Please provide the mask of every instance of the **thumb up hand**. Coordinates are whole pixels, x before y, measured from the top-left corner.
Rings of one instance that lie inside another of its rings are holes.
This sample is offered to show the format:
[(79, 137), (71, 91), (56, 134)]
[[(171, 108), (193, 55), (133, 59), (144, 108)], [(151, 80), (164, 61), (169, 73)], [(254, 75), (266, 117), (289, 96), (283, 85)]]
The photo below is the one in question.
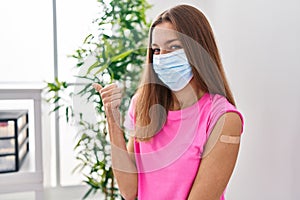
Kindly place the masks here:
[(106, 114), (110, 114), (106, 111), (109, 111), (118, 110), (121, 102), (122, 96), (122, 89), (118, 87), (116, 83), (114, 83), (107, 85), (104, 87), (103, 88), (100, 84), (94, 83), (93, 86), (95, 90), (99, 92), (103, 103)]

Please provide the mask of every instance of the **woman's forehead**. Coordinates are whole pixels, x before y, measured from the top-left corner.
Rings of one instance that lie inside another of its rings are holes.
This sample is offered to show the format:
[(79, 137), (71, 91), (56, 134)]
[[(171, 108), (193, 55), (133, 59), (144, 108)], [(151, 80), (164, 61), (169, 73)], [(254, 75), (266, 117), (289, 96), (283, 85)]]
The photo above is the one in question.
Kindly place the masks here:
[(167, 40), (179, 38), (178, 37), (177, 31), (174, 28), (172, 24), (168, 22), (164, 22), (164, 23), (159, 24), (153, 29), (152, 38), (152, 43), (158, 44), (163, 42)]

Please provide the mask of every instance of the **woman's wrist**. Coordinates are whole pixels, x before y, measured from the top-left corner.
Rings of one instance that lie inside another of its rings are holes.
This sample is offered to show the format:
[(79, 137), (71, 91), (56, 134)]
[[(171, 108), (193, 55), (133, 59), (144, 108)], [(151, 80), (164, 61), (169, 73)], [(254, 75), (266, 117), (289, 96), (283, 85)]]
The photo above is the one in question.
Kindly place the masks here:
[(110, 111), (110, 112), (106, 114), (106, 118), (108, 125), (108, 131), (110, 138), (111, 142), (114, 143), (119, 143), (120, 138), (124, 139), (124, 133), (122, 127), (121, 128), (120, 111), (118, 110), (113, 110), (115, 111)]
[(105, 111), (106, 115), (106, 120), (107, 118), (108, 123), (112, 123), (120, 125), (120, 113), (119, 109), (110, 109), (112, 108), (108, 109)]

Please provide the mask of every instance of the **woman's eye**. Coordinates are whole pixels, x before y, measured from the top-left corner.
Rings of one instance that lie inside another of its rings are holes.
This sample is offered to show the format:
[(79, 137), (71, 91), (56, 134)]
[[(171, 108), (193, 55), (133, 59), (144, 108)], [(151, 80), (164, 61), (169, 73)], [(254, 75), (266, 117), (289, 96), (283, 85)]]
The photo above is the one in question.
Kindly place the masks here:
[(153, 54), (160, 54), (160, 49), (158, 48), (154, 48), (153, 50), (152, 48)]
[(173, 45), (169, 48), (172, 50), (176, 50), (181, 49), (183, 48), (179, 45)]

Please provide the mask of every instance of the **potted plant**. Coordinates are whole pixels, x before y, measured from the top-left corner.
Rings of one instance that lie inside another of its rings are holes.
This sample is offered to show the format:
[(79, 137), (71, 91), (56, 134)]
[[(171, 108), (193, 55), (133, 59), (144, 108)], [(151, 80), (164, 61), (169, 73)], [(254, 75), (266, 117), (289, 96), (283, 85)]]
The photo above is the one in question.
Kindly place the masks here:
[[(92, 84), (96, 82), (104, 85), (111, 82), (116, 81), (123, 85), (123, 91), (124, 97), (120, 109), (123, 119), (131, 97), (137, 88), (138, 80), (146, 55), (146, 40), (150, 23), (146, 19), (146, 11), (151, 7), (146, 0), (112, 0), (110, 1), (98, 0), (100, 11), (98, 16), (93, 22), (97, 27), (97, 32), (89, 34), (85, 39), (82, 46), (71, 56), (77, 60), (77, 68), (83, 68), (84, 73), (76, 76), (77, 80), (84, 83), (82, 88), (77, 93), (69, 89), (75, 85), (60, 80), (56, 77), (55, 81), (51, 83), (47, 83), (47, 91), (50, 96), (47, 100), (50, 104), (55, 105), (53, 111), (63, 111), (66, 117), (67, 122), (71, 121), (77, 125), (78, 129), (79, 138), (75, 147), (76, 155), (81, 164), (74, 169), (89, 172), (84, 174), (86, 178), (84, 182), (88, 184), (90, 188), (85, 195), (84, 199), (92, 193), (99, 191), (103, 192), (106, 199), (115, 199), (120, 197), (114, 178), (110, 161), (110, 145), (108, 140), (104, 109), (99, 94), (92, 88)], [(90, 122), (82, 112), (78, 112), (66, 97), (71, 98), (81, 98), (94, 104), (98, 118), (97, 122)], [(95, 61), (90, 65), (85, 64), (88, 59)]]

